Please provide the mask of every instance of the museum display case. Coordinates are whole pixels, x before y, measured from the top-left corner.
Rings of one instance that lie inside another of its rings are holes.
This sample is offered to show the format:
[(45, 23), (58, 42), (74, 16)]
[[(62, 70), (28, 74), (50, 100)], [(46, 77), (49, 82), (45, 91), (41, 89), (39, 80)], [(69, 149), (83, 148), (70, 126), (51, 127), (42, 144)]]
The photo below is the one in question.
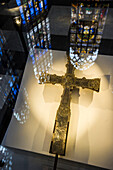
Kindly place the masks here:
[[(51, 8), (47, 16), (48, 5), (47, 1), (35, 1), (17, 1), (20, 11), (22, 28), (24, 28), (25, 39), (29, 52), (20, 87), (15, 81), (18, 76), (11, 74), (11, 78), (7, 83), (10, 87), (12, 92), (10, 92), (11, 96), (10, 99), (16, 98), (15, 106), (12, 109), (13, 112), (11, 120), (0, 147), (0, 151), (3, 156), (2, 160), (1, 164), (11, 168), (16, 167), (16, 170), (20, 160), (22, 161), (22, 168), (27, 164), (27, 169), (32, 169), (31, 168), (44, 170), (59, 169), (63, 169), (67, 170), (71, 168), (73, 170), (77, 169), (84, 170), (92, 168), (97, 169), (113, 169), (113, 136), (112, 132), (113, 126), (113, 70), (113, 55), (107, 51), (107, 55), (100, 52), (102, 47), (103, 39), (107, 42), (108, 38), (104, 38), (106, 30), (110, 29), (109, 21), (111, 16), (108, 12), (112, 10), (108, 1), (98, 0), (82, 0), (72, 1), (72, 5), (68, 7), (70, 11), (69, 22), (68, 24), (67, 19), (62, 17), (67, 12), (67, 7), (56, 6), (56, 11), (60, 16), (53, 15), (55, 6)], [(57, 45), (64, 40), (66, 36), (68, 45), (67, 50), (57, 50)], [(51, 28), (56, 27), (50, 23), (53, 21), (59, 24), (60, 32), (53, 35), (51, 32)], [(63, 34), (66, 24), (68, 29), (65, 35)], [(59, 37), (59, 42), (56, 42), (55, 38), (50, 38), (53, 37)], [(54, 41), (56, 44), (56, 49), (53, 48)], [(2, 48), (0, 48), (0, 55), (2, 55)], [(4, 154), (8, 157), (6, 162), (5, 159)], [(21, 160), (23, 155), (25, 163)], [(3, 44), (1, 39), (0, 43)]]

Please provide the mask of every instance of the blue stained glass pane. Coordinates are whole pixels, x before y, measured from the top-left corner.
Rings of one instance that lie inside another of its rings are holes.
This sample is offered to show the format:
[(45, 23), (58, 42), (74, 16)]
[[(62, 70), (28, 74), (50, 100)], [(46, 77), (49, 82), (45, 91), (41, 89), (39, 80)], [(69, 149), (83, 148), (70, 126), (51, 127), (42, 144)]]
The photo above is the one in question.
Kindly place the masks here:
[(47, 9), (47, 5), (46, 4), (45, 9)]
[(37, 16), (39, 13), (39, 11), (37, 11), (36, 14)]
[(13, 85), (12, 81), (10, 84), (10, 87), (14, 86)]
[(14, 100), (15, 98), (14, 94), (13, 96), (12, 96)]
[(51, 45), (49, 45), (49, 48), (51, 48)]
[(32, 63), (35, 64), (35, 61), (33, 59)]
[(7, 96), (6, 92), (5, 95), (6, 96)]
[(83, 28), (79, 28), (79, 31), (83, 30)]
[(13, 81), (15, 81), (15, 77), (13, 77)]
[(32, 8), (30, 8), (31, 15), (35, 14), (34, 13), (34, 9)]
[(35, 11), (38, 11), (37, 7), (36, 9), (35, 7)]
[(26, 20), (22, 21), (23, 24), (27, 23), (24, 21)]
[(2, 45), (3, 43), (3, 39), (1, 39)]
[(29, 56), (31, 57), (32, 58), (33, 58), (33, 54)]
[(91, 28), (92, 32), (94, 32), (94, 30), (95, 29)]
[(20, 6), (21, 5), (21, 1), (20, 0), (16, 0), (17, 5)]
[(21, 14), (21, 17), (24, 21), (24, 14)]
[(20, 13), (23, 13), (23, 10), (21, 5), (19, 8), (20, 9)]
[(17, 83), (17, 88), (19, 88), (18, 84)]
[(17, 91), (15, 88), (14, 93), (15, 96), (17, 92)]
[(23, 24), (27, 23), (25, 21), (24, 13), (23, 15), (23, 10), (20, 6), (20, 9), (21, 17), (23, 21), (22, 20)]
[(39, 6), (41, 12), (42, 10), (41, 3), (39, 3)]
[(0, 55), (2, 55), (2, 51), (1, 50)]
[(31, 6), (33, 6), (33, 2), (31, 2)]
[(44, 0), (45, 7), (47, 4), (47, 0)]
[(14, 91), (14, 87), (12, 87), (12, 91)]

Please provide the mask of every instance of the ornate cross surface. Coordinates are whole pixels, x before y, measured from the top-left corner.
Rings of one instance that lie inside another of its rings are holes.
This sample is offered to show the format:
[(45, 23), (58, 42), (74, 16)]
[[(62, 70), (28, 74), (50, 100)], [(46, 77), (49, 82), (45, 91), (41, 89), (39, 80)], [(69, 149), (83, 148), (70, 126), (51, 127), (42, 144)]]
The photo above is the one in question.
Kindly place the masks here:
[(67, 68), (65, 75), (61, 76), (57, 76), (56, 74), (47, 74), (43, 72), (41, 74), (39, 77), (39, 83), (41, 84), (52, 83), (53, 85), (56, 84), (61, 84), (63, 87), (63, 93), (61, 97), (61, 101), (59, 107), (57, 111), (54, 127), (52, 140), (51, 142), (50, 153), (56, 154), (59, 155), (65, 155), (66, 144), (68, 131), (69, 124), (70, 118), (71, 113), (70, 108), (71, 95), (73, 88), (80, 87), (89, 89), (99, 92), (100, 83), (100, 79), (99, 78), (91, 79), (86, 79), (85, 77), (81, 78), (79, 78), (75, 77), (74, 72), (75, 68), (74, 67), (70, 62), (70, 58), (68, 55), (67, 60), (66, 68)]

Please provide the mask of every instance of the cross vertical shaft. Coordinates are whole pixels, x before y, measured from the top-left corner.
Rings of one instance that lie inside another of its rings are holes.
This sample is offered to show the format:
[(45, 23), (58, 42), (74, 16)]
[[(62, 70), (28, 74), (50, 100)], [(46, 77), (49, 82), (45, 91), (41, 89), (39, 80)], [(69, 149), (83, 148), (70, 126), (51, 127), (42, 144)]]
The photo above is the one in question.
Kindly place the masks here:
[(53, 137), (52, 139), (50, 152), (55, 154), (57, 153), (59, 155), (65, 155), (65, 151), (67, 136), (69, 123), (70, 117), (70, 101), (71, 99), (70, 88), (66, 88), (66, 86), (63, 91), (63, 93), (61, 97), (61, 100), (60, 105), (57, 111), (55, 122), (54, 130), (53, 133)]

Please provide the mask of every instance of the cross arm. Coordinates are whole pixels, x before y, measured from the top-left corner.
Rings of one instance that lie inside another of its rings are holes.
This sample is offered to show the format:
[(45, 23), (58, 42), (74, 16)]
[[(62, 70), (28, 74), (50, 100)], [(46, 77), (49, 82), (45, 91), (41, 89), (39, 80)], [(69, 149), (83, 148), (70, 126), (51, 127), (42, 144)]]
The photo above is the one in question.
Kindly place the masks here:
[(100, 86), (100, 79), (99, 78), (89, 79), (84, 78), (86, 77), (80, 78), (76, 78), (75, 76), (74, 80), (73, 84), (74, 82), (73, 86), (85, 88), (93, 90), (97, 92), (99, 92)]
[(51, 84), (49, 83), (54, 84), (63, 84), (64, 80), (64, 76), (58, 76), (55, 74), (50, 74), (43, 72), (45, 73), (42, 72), (39, 76), (39, 84)]

